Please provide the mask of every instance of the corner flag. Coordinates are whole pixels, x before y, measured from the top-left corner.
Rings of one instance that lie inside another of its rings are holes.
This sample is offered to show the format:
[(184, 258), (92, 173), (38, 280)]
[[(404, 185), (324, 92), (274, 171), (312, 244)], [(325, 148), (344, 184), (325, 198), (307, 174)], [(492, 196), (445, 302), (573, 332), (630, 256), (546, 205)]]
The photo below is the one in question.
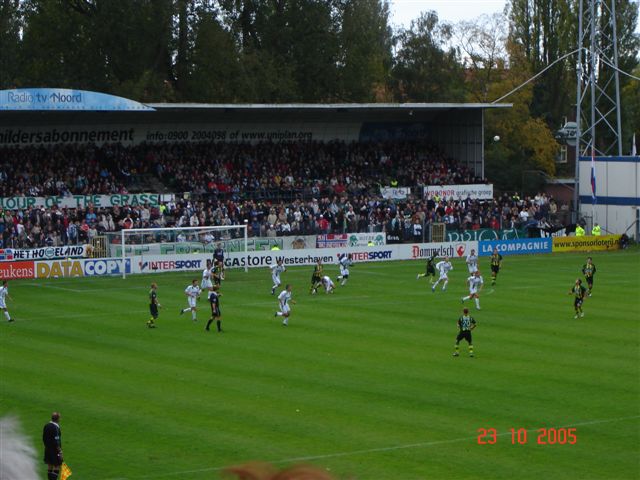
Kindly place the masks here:
[(591, 180), (592, 198), (592, 202), (594, 205), (597, 201), (596, 194), (596, 181), (595, 156), (592, 150), (591, 163)]
[(62, 463), (62, 465), (60, 471), (60, 480), (66, 480), (72, 475), (72, 471), (66, 463)]

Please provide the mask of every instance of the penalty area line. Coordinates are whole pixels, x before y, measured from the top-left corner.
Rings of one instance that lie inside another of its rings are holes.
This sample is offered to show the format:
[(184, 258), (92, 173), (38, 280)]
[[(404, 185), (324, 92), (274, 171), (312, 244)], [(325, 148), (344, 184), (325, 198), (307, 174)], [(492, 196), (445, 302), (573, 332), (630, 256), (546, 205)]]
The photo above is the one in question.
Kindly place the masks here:
[[(428, 447), (453, 443), (464, 442), (477, 439), (478, 435), (470, 436), (447, 440), (442, 440), (375, 448), (308, 456), (301, 456), (269, 461), (268, 463), (275, 464), (284, 464), (294, 462), (310, 461), (359, 455), (372, 453), (387, 452), (397, 450)], [(106, 479), (107, 480), (122, 480), (145, 479), (175, 476), (194, 473), (200, 473), (220, 471), (231, 467), (232, 465), (227, 466), (209, 467), (200, 469), (176, 471), (145, 476), (127, 477), (118, 477)], [(640, 415), (588, 421), (575, 423), (559, 426), (545, 428), (565, 428), (585, 426), (617, 422), (627, 420), (631, 420), (640, 419)], [(500, 437), (511, 435), (510, 431), (496, 434)], [(527, 432), (536, 432), (540, 427), (527, 429)]]

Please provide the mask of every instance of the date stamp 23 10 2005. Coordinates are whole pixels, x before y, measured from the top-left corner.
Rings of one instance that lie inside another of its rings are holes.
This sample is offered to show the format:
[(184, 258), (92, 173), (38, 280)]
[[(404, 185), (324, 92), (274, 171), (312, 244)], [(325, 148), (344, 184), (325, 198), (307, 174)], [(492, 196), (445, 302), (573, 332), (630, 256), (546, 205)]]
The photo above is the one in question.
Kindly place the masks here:
[(577, 443), (577, 428), (541, 428), (534, 430), (528, 430), (524, 428), (511, 428), (509, 432), (499, 434), (495, 428), (478, 428), (477, 444), (482, 445), (492, 445), (496, 444), (499, 436), (506, 436), (510, 435), (512, 445), (524, 445), (528, 443), (530, 432), (536, 432), (536, 443), (539, 445), (573, 445)]

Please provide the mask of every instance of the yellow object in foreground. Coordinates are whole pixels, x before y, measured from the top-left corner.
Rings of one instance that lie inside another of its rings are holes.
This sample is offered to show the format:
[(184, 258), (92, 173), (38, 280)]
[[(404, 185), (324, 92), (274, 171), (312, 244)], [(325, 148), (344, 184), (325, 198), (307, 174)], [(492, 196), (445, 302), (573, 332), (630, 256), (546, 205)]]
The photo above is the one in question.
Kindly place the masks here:
[(72, 471), (66, 463), (62, 463), (61, 469), (60, 472), (60, 480), (65, 480), (72, 475)]

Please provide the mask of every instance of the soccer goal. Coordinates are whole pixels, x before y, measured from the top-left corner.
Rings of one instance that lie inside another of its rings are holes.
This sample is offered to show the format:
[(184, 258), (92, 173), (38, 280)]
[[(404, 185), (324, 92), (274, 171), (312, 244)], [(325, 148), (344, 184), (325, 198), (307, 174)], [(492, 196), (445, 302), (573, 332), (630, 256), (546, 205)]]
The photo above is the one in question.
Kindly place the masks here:
[[(127, 272), (127, 262), (129, 262), (129, 271), (133, 271), (133, 258), (139, 262), (138, 268), (142, 273), (163, 271), (174, 271), (174, 269), (195, 270), (200, 270), (205, 263), (202, 258), (212, 258), (216, 248), (223, 248), (225, 257), (230, 253), (240, 253), (244, 258), (248, 251), (248, 242), (247, 225), (220, 226), (124, 229), (107, 235), (107, 249), (109, 257), (121, 259), (122, 278), (126, 278)], [(176, 263), (166, 263), (181, 261), (180, 268), (176, 268)], [(243, 268), (248, 271), (247, 261)]]

